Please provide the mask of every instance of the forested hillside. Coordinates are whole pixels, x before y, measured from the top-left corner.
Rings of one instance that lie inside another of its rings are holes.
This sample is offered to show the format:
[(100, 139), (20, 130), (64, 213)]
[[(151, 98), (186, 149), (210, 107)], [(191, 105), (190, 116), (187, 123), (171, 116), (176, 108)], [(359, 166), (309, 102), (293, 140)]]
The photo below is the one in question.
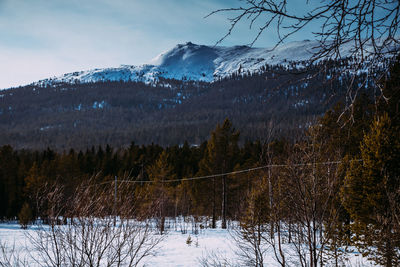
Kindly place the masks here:
[(275, 137), (284, 137), (294, 140), (321, 115), (339, 101), (345, 103), (350, 101), (347, 94), (348, 90), (373, 96), (374, 88), (370, 73), (361, 73), (354, 78), (346, 69), (353, 62), (348, 59), (337, 62), (320, 63), (326, 68), (321, 71), (320, 65), (314, 65), (306, 69), (296, 69), (296, 66), (265, 66), (258, 73), (242, 72), (234, 73), (231, 77), (211, 83), (159, 79), (155, 84), (146, 84), (138, 82), (104, 82), (77, 84), (58, 83), (44, 87), (33, 85), (3, 91), (0, 95), (0, 145), (10, 144), (15, 148), (25, 148), (44, 149), (49, 147), (58, 151), (71, 148), (84, 149), (88, 147), (108, 144), (117, 147), (128, 147), (132, 140), (138, 144), (147, 144), (156, 143), (164, 146), (168, 145), (181, 144), (185, 141), (199, 145), (209, 137), (209, 134), (216, 124), (229, 117), (236, 127), (241, 130), (241, 141), (263, 139), (268, 132), (268, 123), (273, 123)]

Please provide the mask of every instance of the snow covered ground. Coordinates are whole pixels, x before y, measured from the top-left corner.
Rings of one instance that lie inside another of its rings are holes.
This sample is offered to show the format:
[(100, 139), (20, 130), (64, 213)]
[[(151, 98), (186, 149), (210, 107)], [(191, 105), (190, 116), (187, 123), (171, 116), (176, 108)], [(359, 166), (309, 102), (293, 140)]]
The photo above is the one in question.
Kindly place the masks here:
[[(146, 262), (146, 266), (200, 266), (200, 258), (204, 257), (213, 252), (231, 259), (235, 257), (233, 252), (234, 248), (234, 243), (228, 231), (220, 229), (207, 229), (203, 232), (195, 235), (189, 233), (183, 234), (179, 231), (170, 231), (167, 236), (164, 242), (162, 243), (157, 256), (151, 258)], [(190, 245), (187, 244), (189, 234), (192, 241)]]
[[(232, 236), (233, 232), (228, 230), (220, 229), (200, 229), (198, 234), (193, 234), (193, 230), (191, 226), (187, 227), (187, 232), (183, 234), (178, 227), (172, 226), (157, 250), (157, 255), (148, 258), (144, 261), (142, 266), (201, 266), (201, 259), (206, 259), (212, 255), (216, 255), (238, 266), (243, 266), (240, 262), (236, 252), (237, 250), (236, 244)], [(36, 265), (32, 257), (36, 257), (31, 245), (27, 234), (33, 234), (37, 230), (37, 226), (31, 226), (26, 230), (22, 230), (16, 222), (11, 223), (0, 223), (0, 243), (5, 244), (9, 247), (16, 247), (15, 255), (26, 261), (28, 266), (34, 266)], [(350, 253), (344, 266), (376, 266), (364, 258), (358, 253)], [(267, 254), (264, 266), (278, 266), (277, 262), (274, 260), (272, 251)], [(2, 252), (0, 249), (0, 263), (3, 257)], [(190, 235), (191, 243), (187, 241)]]

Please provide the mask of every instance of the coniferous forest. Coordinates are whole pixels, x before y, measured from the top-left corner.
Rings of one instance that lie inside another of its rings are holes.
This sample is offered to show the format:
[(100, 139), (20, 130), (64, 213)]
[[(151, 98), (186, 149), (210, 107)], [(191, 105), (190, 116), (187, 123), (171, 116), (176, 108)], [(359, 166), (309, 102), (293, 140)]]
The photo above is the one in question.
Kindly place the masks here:
[[(175, 145), (163, 146), (154, 143), (138, 145), (132, 142), (129, 146), (100, 145), (79, 149), (46, 148), (42, 150), (14, 148), (8, 144), (0, 147), (0, 219), (5, 220), (18, 218), (23, 227), (39, 218), (48, 223), (66, 223), (67, 220), (95, 210), (92, 206), (79, 209), (77, 203), (90, 202), (89, 196), (104, 196), (100, 211), (96, 208), (96, 216), (116, 215), (139, 219), (155, 218), (161, 233), (165, 231), (166, 218), (191, 217), (202, 227), (215, 228), (218, 220), (222, 221), (221, 228), (227, 228), (232, 221), (240, 222), (240, 242), (250, 262), (259, 267), (263, 259), (262, 244), (267, 243), (274, 249), (276, 260), (285, 267), (289, 257), (282, 247), (282, 243), (293, 243), (303, 266), (320, 266), (328, 259), (335, 259), (337, 267), (345, 246), (353, 245), (375, 262), (387, 266), (398, 266), (400, 262), (400, 112), (400, 67), (398, 63), (392, 66), (389, 78), (381, 83), (382, 95), (359, 94), (350, 109), (340, 99), (327, 111), (306, 128), (295, 132), (296, 136), (279, 135), (273, 124), (267, 125), (264, 139), (243, 140), (241, 128), (234, 125), (232, 117), (220, 121), (209, 134), (207, 140), (197, 146), (187, 142)], [(135, 208), (127, 211), (120, 208), (127, 206)]]
[[(228, 117), (241, 133), (240, 145), (247, 141), (264, 140), (270, 131), (268, 123), (274, 123), (273, 138), (295, 139), (320, 116), (340, 101), (346, 107), (351, 101), (346, 96), (348, 88), (373, 98), (376, 93), (373, 88), (373, 77), (363, 73), (354, 77), (347, 69), (356, 63), (351, 58), (338, 61), (324, 61), (304, 69), (284, 66), (265, 66), (257, 73), (243, 72), (234, 73), (229, 77), (211, 83), (160, 79), (156, 84), (146, 84), (138, 82), (105, 81), (105, 82), (69, 84), (60, 83), (46, 86), (30, 85), (7, 90), (0, 94), (0, 145), (10, 145), (17, 149), (34, 149), (41, 150), (48, 147), (59, 152), (70, 149), (83, 150), (96, 146), (129, 147), (131, 142), (148, 145), (153, 143), (165, 146), (181, 145), (186, 141), (191, 145), (199, 145), (210, 137), (210, 133), (218, 123), (222, 123)], [(378, 74), (383, 70), (370, 67), (373, 73)]]

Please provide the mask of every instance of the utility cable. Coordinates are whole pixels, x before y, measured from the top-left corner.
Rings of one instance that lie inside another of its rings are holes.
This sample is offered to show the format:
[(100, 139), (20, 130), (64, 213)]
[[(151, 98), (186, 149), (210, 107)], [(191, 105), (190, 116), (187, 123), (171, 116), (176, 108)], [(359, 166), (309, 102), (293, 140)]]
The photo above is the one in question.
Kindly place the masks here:
[[(254, 171), (268, 168), (287, 167), (298, 167), (305, 166), (322, 165), (339, 164), (343, 162), (341, 161), (327, 161), (329, 162), (310, 163), (288, 164), (272, 164), (241, 170), (223, 173), (196, 177), (182, 178), (183, 179), (162, 180), (158, 181), (154, 180), (120, 180), (117, 182), (124, 183), (169, 183), (174, 182), (187, 181), (207, 179), (220, 177), (228, 175), (232, 175), (250, 172)], [(363, 160), (361, 159), (357, 159), (355, 160), (351, 160), (352, 163), (352, 161), (359, 162)], [(102, 183), (103, 184), (107, 183), (111, 183), (114, 181), (111, 181)]]

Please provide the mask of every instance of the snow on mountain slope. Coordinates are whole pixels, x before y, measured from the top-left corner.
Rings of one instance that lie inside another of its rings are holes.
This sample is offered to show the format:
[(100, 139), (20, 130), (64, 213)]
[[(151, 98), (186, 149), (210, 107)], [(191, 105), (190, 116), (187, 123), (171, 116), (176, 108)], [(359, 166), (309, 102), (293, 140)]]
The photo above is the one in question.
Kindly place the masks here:
[[(297, 62), (307, 60), (313, 55), (313, 48), (319, 44), (315, 41), (304, 40), (304, 41), (292, 42), (278, 47), (274, 49), (266, 48), (254, 48), (246, 46), (238, 46), (230, 47), (198, 45), (189, 42), (185, 44), (179, 44), (170, 50), (157, 56), (148, 64), (140, 66), (134, 66), (124, 65), (114, 68), (97, 69), (70, 73), (40, 81), (35, 84), (43, 85), (61, 82), (73, 83), (77, 82), (84, 83), (102, 81), (139, 81), (147, 83), (153, 82), (160, 77), (174, 79), (212, 82), (216, 79), (226, 77), (238, 71), (251, 72), (258, 71), (262, 66), (269, 65), (286, 64), (289, 62)], [(341, 55), (346, 57), (346, 51)]]

